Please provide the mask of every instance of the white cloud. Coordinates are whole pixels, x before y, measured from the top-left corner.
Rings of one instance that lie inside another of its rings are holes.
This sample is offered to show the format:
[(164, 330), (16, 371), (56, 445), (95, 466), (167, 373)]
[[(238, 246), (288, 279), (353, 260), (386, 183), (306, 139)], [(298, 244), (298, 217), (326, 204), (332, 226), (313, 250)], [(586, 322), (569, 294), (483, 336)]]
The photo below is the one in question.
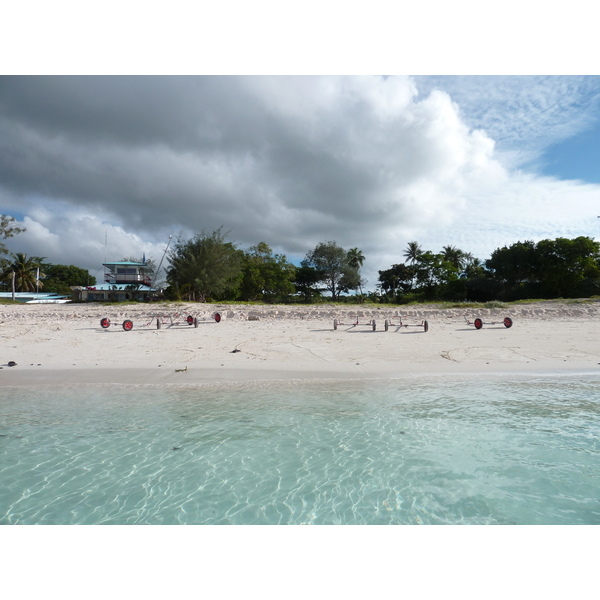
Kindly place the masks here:
[(31, 214), (18, 223), (26, 228), (25, 232), (9, 240), (9, 249), (13, 252), (24, 252), (30, 255), (46, 257), (53, 264), (72, 264), (87, 269), (99, 279), (102, 275), (102, 265), (106, 260), (113, 261), (132, 256), (154, 258), (157, 264), (162, 257), (168, 240), (167, 235), (162, 243), (146, 240), (133, 233), (126, 231), (82, 210), (67, 212), (53, 212), (38, 206), (33, 209)]
[(49, 229), (39, 222), (34, 220), (28, 216), (25, 216), (22, 223), (17, 224), (24, 226), (26, 231), (18, 235), (14, 240), (14, 245), (17, 249), (21, 246), (27, 249), (28, 254), (39, 256), (45, 256), (47, 253), (55, 255), (59, 254), (60, 240), (60, 236), (56, 233), (51, 232)]
[(598, 110), (600, 106), (600, 78), (574, 75), (561, 77), (544, 75), (536, 76), (438, 76), (414, 77), (422, 93), (427, 94), (436, 89), (446, 91), (460, 107), (461, 117), (469, 127), (481, 129), (497, 143), (504, 163), (513, 167), (529, 163), (540, 155), (549, 145), (566, 139), (584, 130), (598, 120)]

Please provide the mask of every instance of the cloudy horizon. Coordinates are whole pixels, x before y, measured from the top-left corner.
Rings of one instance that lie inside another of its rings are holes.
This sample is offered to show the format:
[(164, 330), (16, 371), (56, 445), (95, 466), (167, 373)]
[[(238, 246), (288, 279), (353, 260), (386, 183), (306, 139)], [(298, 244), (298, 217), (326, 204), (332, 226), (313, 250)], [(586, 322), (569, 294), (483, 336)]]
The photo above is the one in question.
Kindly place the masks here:
[[(159, 263), (169, 237), (223, 229), (228, 239), (244, 249), (263, 241), (296, 263), (320, 242), (333, 240), (346, 249), (358, 246), (366, 258), (363, 269), (370, 291), (377, 285), (377, 271), (403, 261), (407, 243), (416, 240), (425, 249), (438, 252), (446, 245), (454, 245), (485, 261), (494, 249), (525, 239), (586, 236), (598, 237), (600, 184), (597, 156), (588, 150), (600, 128), (600, 78), (596, 76), (361, 76), (72, 76), (20, 77), (4, 76), (0, 78), (0, 212), (14, 216), (28, 231), (6, 241), (10, 251), (42, 256), (54, 264), (75, 264), (97, 275), (103, 262), (144, 254)], [(583, 154), (575, 161), (579, 143)]]

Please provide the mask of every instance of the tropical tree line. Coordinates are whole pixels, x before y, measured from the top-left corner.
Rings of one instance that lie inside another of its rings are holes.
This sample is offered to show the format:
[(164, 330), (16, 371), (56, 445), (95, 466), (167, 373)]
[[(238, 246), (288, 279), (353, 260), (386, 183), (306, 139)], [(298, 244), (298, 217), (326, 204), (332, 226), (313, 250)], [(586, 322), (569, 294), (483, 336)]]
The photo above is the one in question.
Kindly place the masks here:
[[(298, 267), (289, 262), (284, 254), (276, 254), (264, 241), (244, 250), (227, 240), (221, 228), (211, 233), (202, 232), (188, 239), (179, 237), (168, 254), (164, 298), (197, 301), (251, 301), (274, 302), (341, 300), (404, 303), (415, 301), (470, 301), (513, 300), (531, 298), (587, 297), (600, 294), (600, 243), (588, 237), (546, 239), (538, 242), (526, 241), (496, 249), (487, 260), (483, 261), (454, 246), (446, 246), (438, 253), (423, 249), (416, 241), (409, 242), (403, 254), (404, 261), (378, 272), (377, 290), (364, 294), (363, 289), (367, 282), (360, 276), (365, 257), (357, 247), (346, 250), (333, 241), (322, 242), (308, 252)], [(71, 286), (95, 286), (96, 280), (87, 270), (71, 265), (51, 265), (42, 257), (28, 257), (24, 254), (12, 254), (12, 260), (2, 257), (9, 252), (0, 241), (0, 281), (6, 288), (14, 279), (16, 291), (39, 291), (69, 294)], [(6, 239), (25, 230), (16, 226), (12, 217), (0, 214), (0, 240)], [(145, 264), (155, 265), (150, 257)], [(140, 259), (124, 258), (136, 262)]]
[(14, 287), (16, 292), (37, 292), (56, 293), (69, 296), (72, 292), (71, 286), (92, 286), (96, 284), (96, 278), (86, 270), (73, 265), (54, 265), (46, 262), (44, 257), (31, 256), (21, 253), (12, 254), (12, 262), (5, 259), (0, 275), (0, 283), (6, 290), (11, 291), (14, 279)]
[(310, 303), (328, 292), (330, 300), (339, 300), (341, 295), (353, 290), (361, 290), (365, 282), (360, 275), (360, 269), (364, 261), (363, 253), (357, 248), (346, 251), (333, 241), (323, 242), (307, 253), (299, 267), (288, 261), (286, 255), (275, 253), (264, 241), (244, 250), (225, 240), (225, 235), (220, 229), (211, 233), (201, 232), (190, 239), (178, 238), (169, 254), (165, 294), (169, 298), (205, 302), (211, 300), (229, 300), (275, 302), (290, 302), (294, 297)]
[(415, 301), (478, 301), (503, 300), (508, 301), (522, 299), (587, 297), (600, 294), (600, 243), (588, 237), (581, 236), (574, 239), (560, 238), (542, 240), (536, 243), (532, 241), (519, 242), (496, 249), (488, 260), (482, 261), (454, 246), (445, 246), (439, 254), (424, 250), (417, 242), (410, 242), (404, 253), (405, 262), (393, 265), (388, 269), (379, 271), (378, 293), (380, 301), (399, 303)]

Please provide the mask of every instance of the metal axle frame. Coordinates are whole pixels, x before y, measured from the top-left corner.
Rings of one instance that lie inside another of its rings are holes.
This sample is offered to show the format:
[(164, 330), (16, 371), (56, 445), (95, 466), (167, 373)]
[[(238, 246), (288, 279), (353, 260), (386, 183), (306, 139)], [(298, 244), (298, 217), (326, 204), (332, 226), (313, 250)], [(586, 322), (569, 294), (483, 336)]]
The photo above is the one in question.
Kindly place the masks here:
[(509, 328), (512, 327), (513, 323), (512, 319), (509, 317), (504, 317), (503, 321), (484, 322), (480, 317), (476, 318), (472, 321), (469, 320), (465, 314), (464, 319), (468, 325), (473, 325), (477, 329), (482, 329), (483, 325), (504, 325), (505, 328)]
[(356, 321), (351, 323), (344, 323), (338, 319), (334, 319), (333, 326), (334, 330), (337, 330), (338, 326), (340, 325), (344, 326), (355, 327), (359, 325), (371, 326), (373, 331), (376, 331), (376, 322), (373, 318), (366, 323), (360, 323), (359, 319), (360, 319), (359, 315), (349, 315), (350, 318), (356, 318)]
[[(411, 327), (419, 327), (423, 328), (424, 332), (427, 332), (429, 327), (428, 325), (428, 321), (424, 320), (420, 323), (412, 324), (403, 323), (403, 319), (408, 318), (405, 316), (396, 315), (390, 319), (386, 319), (384, 325), (385, 332), (386, 330), (387, 332), (390, 326), (395, 327), (402, 327), (406, 328)], [(399, 319), (398, 323), (393, 322), (393, 319)]]

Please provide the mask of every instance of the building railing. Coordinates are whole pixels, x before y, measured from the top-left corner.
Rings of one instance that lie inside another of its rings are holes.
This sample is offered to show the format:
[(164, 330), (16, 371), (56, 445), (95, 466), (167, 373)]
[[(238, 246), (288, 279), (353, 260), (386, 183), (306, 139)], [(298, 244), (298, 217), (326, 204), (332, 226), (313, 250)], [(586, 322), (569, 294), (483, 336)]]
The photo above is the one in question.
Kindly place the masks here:
[(105, 272), (104, 277), (104, 282), (112, 284), (141, 284), (149, 286), (151, 285), (151, 279), (148, 275), (140, 274), (115, 274), (112, 272)]

